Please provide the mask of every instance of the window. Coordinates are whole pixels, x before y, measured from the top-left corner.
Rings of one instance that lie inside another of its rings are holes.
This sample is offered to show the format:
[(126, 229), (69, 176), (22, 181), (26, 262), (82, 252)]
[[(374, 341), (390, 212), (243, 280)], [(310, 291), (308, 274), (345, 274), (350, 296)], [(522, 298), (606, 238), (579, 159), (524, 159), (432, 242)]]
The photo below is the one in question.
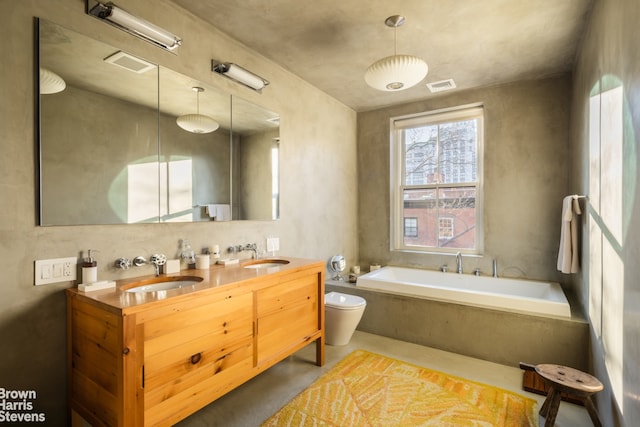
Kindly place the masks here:
[(418, 222), (417, 218), (412, 217), (412, 218), (408, 217), (404, 217), (404, 236), (407, 237), (418, 237)]
[(481, 105), (468, 106), (391, 119), (392, 139), (391, 172), (392, 250), (436, 252), (451, 252), (482, 253), (482, 194), (481, 190), (483, 111)]
[(439, 239), (452, 239), (454, 236), (454, 218), (439, 218)]

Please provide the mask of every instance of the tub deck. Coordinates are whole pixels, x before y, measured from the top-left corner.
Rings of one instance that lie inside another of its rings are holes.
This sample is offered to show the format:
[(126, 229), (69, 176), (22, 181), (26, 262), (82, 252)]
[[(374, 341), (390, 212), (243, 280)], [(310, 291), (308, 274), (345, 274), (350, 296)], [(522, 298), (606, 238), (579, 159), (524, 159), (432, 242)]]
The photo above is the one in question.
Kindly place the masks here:
[(356, 286), (359, 288), (368, 289), (389, 293), (505, 311), (566, 318), (571, 318), (571, 307), (559, 283), (515, 279), (486, 277), (467, 274), (445, 273), (435, 271), (401, 267), (387, 266), (363, 275), (358, 278)]

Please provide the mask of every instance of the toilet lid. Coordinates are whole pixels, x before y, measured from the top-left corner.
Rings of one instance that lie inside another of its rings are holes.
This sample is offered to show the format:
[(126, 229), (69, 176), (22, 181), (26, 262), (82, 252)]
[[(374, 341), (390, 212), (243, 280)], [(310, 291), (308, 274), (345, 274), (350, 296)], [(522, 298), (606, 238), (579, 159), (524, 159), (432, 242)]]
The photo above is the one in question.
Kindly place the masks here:
[(334, 292), (330, 292), (325, 295), (325, 305), (331, 307), (341, 309), (345, 309), (356, 308), (361, 307), (366, 305), (366, 300), (362, 297)]

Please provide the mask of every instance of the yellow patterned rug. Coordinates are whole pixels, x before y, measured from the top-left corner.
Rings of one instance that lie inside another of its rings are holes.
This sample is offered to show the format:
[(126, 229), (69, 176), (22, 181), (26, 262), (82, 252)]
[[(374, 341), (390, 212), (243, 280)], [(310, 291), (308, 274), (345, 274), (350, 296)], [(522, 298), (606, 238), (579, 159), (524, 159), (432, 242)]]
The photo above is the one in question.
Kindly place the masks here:
[(428, 426), (521, 427), (538, 425), (536, 401), (509, 391), (431, 370), (358, 349), (345, 358), (275, 414), (263, 423), (262, 427), (273, 426), (376, 426), (385, 427)]

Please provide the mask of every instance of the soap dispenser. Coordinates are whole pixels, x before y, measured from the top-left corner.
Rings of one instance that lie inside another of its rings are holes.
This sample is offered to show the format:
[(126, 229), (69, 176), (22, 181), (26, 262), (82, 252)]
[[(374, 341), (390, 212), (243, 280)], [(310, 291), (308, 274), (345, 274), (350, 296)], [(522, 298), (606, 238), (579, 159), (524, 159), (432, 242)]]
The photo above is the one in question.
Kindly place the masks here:
[(88, 251), (88, 256), (85, 258), (83, 258), (82, 265), (82, 284), (89, 284), (97, 282), (97, 261), (92, 256), (92, 251), (90, 248)]
[(188, 239), (182, 239), (181, 256), (187, 263), (189, 269), (195, 268), (196, 260), (195, 256), (195, 252), (192, 248)]

